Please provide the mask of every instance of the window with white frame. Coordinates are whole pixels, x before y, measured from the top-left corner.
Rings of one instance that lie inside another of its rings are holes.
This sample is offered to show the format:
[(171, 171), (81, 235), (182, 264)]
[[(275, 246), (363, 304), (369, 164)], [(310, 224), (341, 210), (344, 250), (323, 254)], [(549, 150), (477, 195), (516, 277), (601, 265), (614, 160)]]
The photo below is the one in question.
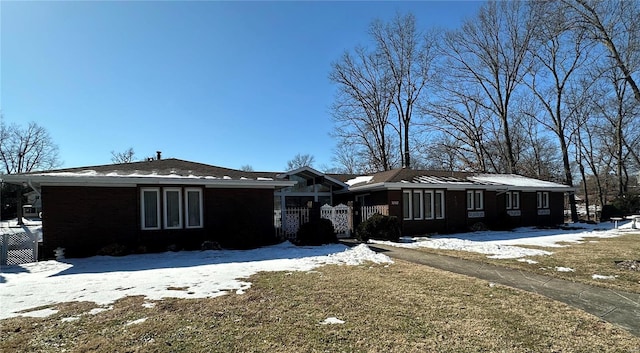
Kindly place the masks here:
[(164, 196), (164, 225), (165, 229), (178, 229), (182, 228), (182, 192), (181, 188), (163, 188)]
[(147, 230), (160, 229), (160, 188), (141, 188), (141, 221), (142, 229)]
[(521, 193), (513, 191), (515, 192), (506, 192), (506, 209), (519, 209), (520, 207), (520, 194)]
[(406, 220), (410, 220), (412, 217), (412, 195), (411, 191), (403, 191), (403, 219)]
[(435, 218), (438, 219), (443, 219), (445, 216), (445, 192), (442, 190), (437, 190), (434, 194), (434, 208)]
[(185, 208), (186, 228), (203, 228), (203, 198), (202, 189), (198, 188), (185, 188)]
[(484, 206), (483, 199), (483, 191), (481, 190), (468, 190), (467, 193), (467, 210), (483, 210)]
[(537, 192), (537, 208), (540, 209), (545, 209), (549, 208), (549, 192)]
[(201, 188), (185, 188), (183, 193), (182, 187), (148, 188), (140, 188), (141, 229), (146, 230), (171, 229), (196, 228), (203, 228), (203, 193)]
[(433, 190), (428, 190), (424, 192), (424, 218), (427, 219), (433, 219), (434, 217), (434, 211), (433, 213), (434, 205), (434, 200), (433, 196), (434, 192)]
[(423, 218), (423, 192), (421, 191), (415, 191), (414, 189), (413, 194), (413, 198), (412, 203), (413, 207), (412, 212), (413, 219), (418, 220), (424, 219)]

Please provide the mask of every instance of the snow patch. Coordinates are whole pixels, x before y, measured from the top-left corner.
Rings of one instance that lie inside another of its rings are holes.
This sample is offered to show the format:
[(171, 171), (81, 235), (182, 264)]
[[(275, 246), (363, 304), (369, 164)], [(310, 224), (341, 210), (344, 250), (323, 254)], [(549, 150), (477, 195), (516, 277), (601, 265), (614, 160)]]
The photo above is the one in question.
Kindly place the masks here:
[(529, 259), (521, 258), (520, 259), (516, 259), (518, 260), (516, 261), (523, 262), (530, 264), (536, 264), (539, 262), (537, 261)]
[[(368, 261), (381, 264), (393, 263), (387, 255), (375, 253), (364, 244), (351, 248), (341, 244), (334, 244), (315, 247), (299, 247), (287, 242), (276, 245), (252, 250), (221, 250), (170, 252), (155, 254), (131, 255), (124, 257), (98, 256), (80, 259), (67, 259), (63, 262), (52, 260), (3, 268), (4, 283), (0, 292), (1, 311), (0, 319), (18, 316), (47, 316), (58, 311), (51, 309), (44, 309), (36, 312), (18, 313), (33, 308), (54, 305), (61, 302), (90, 301), (102, 307), (93, 309), (90, 313), (97, 314), (117, 300), (127, 296), (143, 295), (147, 300), (160, 300), (164, 298), (211, 298), (235, 292), (242, 295), (252, 284), (245, 280), (258, 272), (271, 271), (309, 271), (326, 264), (357, 265)], [(189, 290), (171, 290), (167, 288), (189, 288)]]
[(148, 318), (144, 317), (146, 318), (143, 318), (127, 322), (125, 325), (125, 326), (129, 326), (142, 323), (146, 321)]
[(335, 317), (329, 317), (325, 319), (321, 324), (325, 325), (330, 324), (343, 324), (346, 322)]
[(603, 280), (612, 280), (616, 278), (618, 276), (610, 275), (609, 276), (605, 275), (593, 274), (592, 277), (592, 279)]
[(485, 231), (453, 234), (444, 236), (420, 237), (403, 237), (401, 243), (371, 240), (375, 243), (407, 248), (418, 248), (423, 247), (439, 249), (475, 252), (488, 255), (488, 257), (498, 259), (515, 259), (534, 256), (549, 255), (553, 253), (545, 250), (524, 248), (520, 246), (557, 247), (564, 247), (571, 243), (578, 243), (583, 241), (587, 238), (610, 238), (622, 235), (626, 229), (630, 229), (631, 222), (620, 224), (618, 229), (613, 229), (613, 224), (603, 223), (598, 225), (578, 224), (571, 228), (563, 229), (538, 229), (531, 227), (518, 228), (511, 231)]
[(574, 269), (567, 267), (555, 267), (555, 270), (558, 272), (575, 272), (575, 269)]
[(352, 179), (347, 180), (345, 183), (346, 184), (350, 186), (351, 186), (362, 183), (366, 183), (370, 182), (373, 178), (373, 176), (359, 176)]

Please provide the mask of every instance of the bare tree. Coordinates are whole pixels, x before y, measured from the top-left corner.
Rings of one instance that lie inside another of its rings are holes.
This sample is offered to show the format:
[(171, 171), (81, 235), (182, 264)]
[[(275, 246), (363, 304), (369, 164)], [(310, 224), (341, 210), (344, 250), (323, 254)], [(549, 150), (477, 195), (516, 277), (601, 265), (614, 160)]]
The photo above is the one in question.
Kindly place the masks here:
[(513, 148), (510, 125), (512, 118), (511, 106), (513, 97), (522, 83), (523, 76), (527, 70), (527, 59), (529, 44), (535, 30), (528, 9), (524, 3), (516, 0), (499, 2), (490, 1), (482, 6), (476, 16), (467, 20), (460, 30), (446, 33), (442, 54), (446, 56), (451, 78), (467, 85), (477, 87), (483, 94), (483, 99), (477, 103), (493, 113), (500, 123), (504, 148), (504, 157), (508, 173), (517, 173), (516, 157)]
[(129, 163), (133, 162), (134, 160), (135, 153), (132, 147), (131, 147), (126, 150), (122, 152), (119, 152), (111, 151), (111, 155), (112, 155), (111, 159), (112, 163), (116, 164)]
[(58, 146), (54, 143), (47, 130), (34, 122), (29, 123), (25, 129), (16, 124), (6, 125), (4, 119), (0, 118), (0, 161), (2, 168), (6, 174), (26, 173), (36, 170), (50, 170), (60, 165)]
[(416, 27), (416, 20), (413, 14), (402, 15), (397, 14), (391, 22), (385, 23), (380, 20), (374, 21), (370, 29), (370, 33), (376, 42), (378, 55), (384, 58), (392, 79), (393, 95), (392, 103), (398, 119), (398, 125), (394, 126), (399, 134), (401, 163), (403, 167), (410, 167), (410, 149), (412, 118), (417, 103), (423, 94), (425, 86), (432, 76), (432, 65), (436, 53), (435, 46), (436, 33), (422, 34)]
[[(23, 128), (16, 124), (6, 125), (4, 118), (0, 115), (0, 161), (2, 169), (6, 174), (27, 173), (36, 170), (47, 170), (52, 169), (60, 165), (57, 146), (53, 141), (45, 128), (38, 125), (34, 122), (29, 123), (27, 127)], [(16, 192), (18, 224), (23, 225), (22, 214), (22, 196), (23, 190), (22, 186), (18, 186)]]
[[(573, 175), (570, 160), (569, 145), (571, 141), (571, 128), (577, 125), (571, 122), (575, 114), (576, 105), (582, 104), (578, 101), (568, 102), (566, 98), (566, 91), (583, 66), (587, 63), (589, 46), (584, 37), (585, 32), (578, 29), (572, 29), (568, 23), (566, 13), (553, 3), (531, 2), (532, 11), (536, 14), (537, 28), (535, 38), (530, 46), (533, 62), (525, 82), (541, 106), (540, 113), (536, 109), (525, 112), (556, 136), (562, 158), (564, 174), (564, 183), (569, 186), (573, 186)], [(569, 199), (572, 220), (576, 223), (578, 219), (575, 196), (572, 192)]]
[(614, 66), (620, 70), (623, 78), (628, 84), (633, 93), (636, 101), (640, 102), (640, 89), (637, 84), (637, 80), (640, 70), (640, 24), (638, 20), (640, 16), (640, 3), (636, 1), (607, 1), (585, 0), (561, 0), (575, 17), (573, 24), (577, 27), (588, 31), (594, 41), (601, 43), (609, 52)]
[(242, 165), (240, 168), (241, 171), (252, 172), (254, 171), (254, 169), (251, 165), (247, 164), (246, 165)]
[(332, 107), (333, 119), (336, 125), (333, 136), (337, 138), (339, 145), (349, 145), (358, 151), (359, 155), (365, 158), (367, 164), (378, 170), (388, 170), (395, 166), (391, 149), (392, 138), (390, 134), (389, 113), (393, 100), (392, 87), (392, 79), (383, 60), (379, 56), (368, 52), (365, 48), (357, 47), (353, 55), (346, 52), (338, 62), (334, 63), (329, 77), (338, 87), (338, 94)]
[(312, 167), (312, 166), (315, 161), (315, 157), (309, 154), (302, 154), (298, 153), (292, 159), (287, 162), (287, 170), (294, 170), (303, 167)]

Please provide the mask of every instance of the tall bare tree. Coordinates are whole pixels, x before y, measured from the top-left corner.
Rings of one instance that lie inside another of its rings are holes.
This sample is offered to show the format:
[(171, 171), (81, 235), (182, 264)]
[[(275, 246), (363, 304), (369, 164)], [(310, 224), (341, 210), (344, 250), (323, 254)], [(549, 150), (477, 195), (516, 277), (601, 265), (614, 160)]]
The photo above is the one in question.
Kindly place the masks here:
[[(542, 125), (556, 136), (562, 158), (564, 174), (564, 184), (573, 186), (573, 175), (570, 160), (569, 145), (571, 141), (572, 128), (577, 125), (571, 121), (575, 115), (576, 105), (582, 104), (578, 101), (568, 102), (566, 98), (566, 92), (579, 74), (579, 70), (587, 64), (589, 49), (589, 42), (585, 40), (585, 32), (577, 28), (572, 28), (562, 7), (555, 3), (530, 2), (531, 7), (536, 16), (537, 29), (530, 47), (533, 63), (530, 67), (529, 75), (525, 81), (541, 108), (539, 112), (531, 109), (528, 113)], [(573, 222), (578, 220), (575, 196), (572, 192), (569, 196), (571, 215)]]
[(514, 95), (522, 84), (523, 75), (527, 72), (527, 58), (529, 46), (535, 27), (525, 3), (517, 0), (500, 2), (490, 1), (483, 5), (476, 16), (465, 21), (461, 29), (446, 34), (442, 53), (447, 57), (447, 65), (450, 69), (450, 77), (468, 85), (477, 87), (483, 92), (483, 99), (477, 103), (493, 113), (500, 123), (504, 148), (504, 157), (507, 163), (507, 173), (517, 173), (516, 157), (513, 147), (510, 125), (512, 118), (511, 106)]
[(388, 170), (396, 166), (391, 148), (392, 137), (390, 132), (389, 113), (393, 100), (392, 79), (385, 63), (377, 54), (368, 52), (364, 47), (357, 47), (353, 55), (345, 51), (341, 59), (334, 63), (329, 77), (338, 87), (338, 93), (332, 108), (333, 119), (336, 125), (333, 135), (338, 139), (338, 144), (346, 144), (352, 146), (364, 157), (368, 164), (377, 170)]
[(411, 164), (411, 149), (410, 145), (411, 137), (412, 118), (419, 99), (423, 96), (425, 87), (431, 78), (433, 63), (435, 55), (436, 33), (423, 34), (416, 27), (416, 20), (413, 14), (402, 15), (398, 14), (388, 23), (378, 20), (373, 22), (370, 28), (370, 33), (376, 44), (378, 53), (384, 60), (392, 77), (393, 96), (392, 103), (399, 124), (395, 127), (399, 135), (402, 166), (409, 168)]
[(594, 41), (602, 44), (609, 52), (614, 66), (620, 70), (623, 78), (628, 84), (637, 102), (640, 102), (640, 89), (637, 84), (640, 74), (640, 24), (638, 20), (640, 16), (640, 2), (615, 0), (611, 1), (589, 0), (560, 0), (574, 16), (572, 24), (581, 29), (588, 31)]

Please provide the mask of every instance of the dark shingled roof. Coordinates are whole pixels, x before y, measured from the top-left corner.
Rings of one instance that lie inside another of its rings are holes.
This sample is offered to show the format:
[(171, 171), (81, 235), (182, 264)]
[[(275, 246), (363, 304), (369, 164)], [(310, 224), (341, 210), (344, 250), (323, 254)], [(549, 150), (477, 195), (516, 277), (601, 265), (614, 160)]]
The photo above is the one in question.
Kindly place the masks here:
[(128, 163), (91, 166), (53, 170), (42, 172), (34, 172), (29, 174), (70, 173), (79, 173), (91, 171), (106, 175), (110, 173), (115, 173), (119, 175), (149, 175), (153, 174), (164, 175), (168, 175), (209, 177), (239, 179), (244, 178), (248, 179), (269, 178), (275, 180), (278, 173), (272, 172), (249, 172), (204, 164), (172, 158), (153, 160)]

